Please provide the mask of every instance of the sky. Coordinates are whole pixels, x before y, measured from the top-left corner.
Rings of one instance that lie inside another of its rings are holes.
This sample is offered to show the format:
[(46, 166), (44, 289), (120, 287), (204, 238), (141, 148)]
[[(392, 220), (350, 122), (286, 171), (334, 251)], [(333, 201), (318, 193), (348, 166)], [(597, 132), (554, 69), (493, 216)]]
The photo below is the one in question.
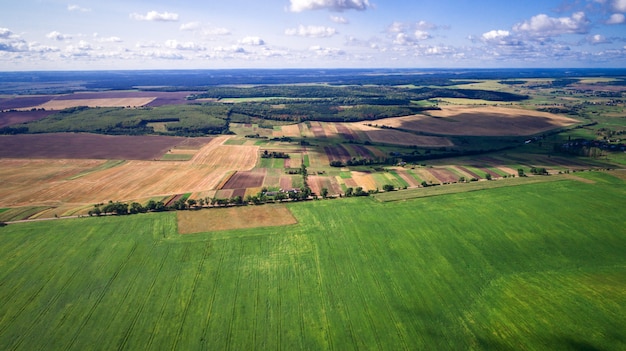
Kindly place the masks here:
[(597, 68), (626, 67), (626, 0), (286, 0), (38, 0), (0, 0), (0, 71), (41, 70), (276, 68)]

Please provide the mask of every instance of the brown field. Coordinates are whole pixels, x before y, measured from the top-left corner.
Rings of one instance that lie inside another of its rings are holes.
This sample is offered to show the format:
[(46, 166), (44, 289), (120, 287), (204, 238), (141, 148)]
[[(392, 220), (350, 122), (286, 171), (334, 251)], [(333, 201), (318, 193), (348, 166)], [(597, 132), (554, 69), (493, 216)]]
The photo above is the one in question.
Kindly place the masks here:
[[(373, 142), (388, 144), (407, 145), (412, 145), (432, 147), (453, 146), (453, 143), (448, 139), (444, 137), (432, 136), (417, 135), (410, 133), (389, 129), (382, 129), (368, 126), (360, 122), (350, 123), (351, 128), (362, 132)], [(396, 120), (404, 117), (400, 117), (398, 118), (393, 118), (376, 121), (386, 125), (392, 125), (392, 123), (396, 123), (395, 127), (401, 127)]]
[(262, 186), (265, 175), (265, 171), (263, 169), (255, 171), (239, 171), (229, 178), (225, 185), (221, 189), (242, 189)]
[(292, 225), (297, 223), (297, 221), (290, 211), (285, 206), (278, 204), (273, 205), (233, 207), (224, 208), (208, 209), (196, 211), (180, 211), (177, 213), (178, 221), (178, 230), (180, 234), (187, 234), (249, 228)]
[(429, 115), (418, 115), (377, 120), (377, 123), (399, 128), (436, 134), (449, 135), (496, 136), (503, 135), (513, 135), (517, 136), (530, 135), (561, 127), (579, 123), (576, 120), (551, 113), (512, 108), (489, 106), (441, 106), (441, 110), (429, 111)]
[[(232, 146), (223, 144), (230, 137), (217, 137), (201, 149), (190, 161), (184, 162), (152, 161), (128, 161), (107, 169), (90, 171), (102, 165), (105, 161), (91, 160), (68, 160), (0, 159), (0, 179), (4, 180), (0, 186), (0, 207), (11, 207), (38, 204), (50, 204), (59, 205), (64, 203), (91, 204), (112, 200), (117, 201), (124, 201), (215, 189), (222, 178), (231, 171), (244, 171), (252, 169), (257, 162), (258, 146)], [(86, 174), (77, 178), (73, 177), (82, 173)]]
[[(49, 134), (27, 134), (0, 136), (0, 158), (44, 158), (67, 159), (115, 159), (138, 160), (151, 160), (158, 159), (170, 149), (182, 143), (186, 143), (188, 138), (164, 136), (116, 136), (82, 133), (51, 133)], [(203, 138), (198, 141), (206, 145), (212, 138)]]
[[(142, 91), (112, 91), (110, 92), (85, 92), (63, 95), (44, 95), (4, 98), (0, 99), (0, 111), (12, 109), (29, 110), (33, 108), (40, 108), (49, 102), (56, 101), (65, 101), (67, 102), (57, 104), (70, 104), (68, 101), (73, 101), (74, 104), (67, 107), (89, 105), (88, 100), (102, 100), (121, 101), (125, 99), (137, 99), (136, 101), (151, 99), (146, 105), (153, 107), (177, 104), (186, 104), (190, 102), (186, 97), (195, 91), (172, 92)], [(136, 104), (122, 104), (114, 106), (141, 106)], [(106, 107), (112, 105), (102, 105), (98, 104), (97, 106)]]
[(54, 111), (40, 111), (27, 111), (5, 112), (0, 112), (0, 128), (7, 126), (39, 120), (44, 118), (54, 113)]
[(147, 105), (156, 99), (156, 97), (140, 97), (136, 98), (104, 98), (84, 99), (62, 100), (51, 100), (33, 108), (42, 108), (46, 110), (62, 110), (67, 108), (79, 106), (98, 107), (138, 107)]
[(409, 184), (409, 187), (416, 187), (420, 185), (419, 182), (404, 169), (400, 168), (401, 169), (396, 169), (397, 174), (405, 181)]

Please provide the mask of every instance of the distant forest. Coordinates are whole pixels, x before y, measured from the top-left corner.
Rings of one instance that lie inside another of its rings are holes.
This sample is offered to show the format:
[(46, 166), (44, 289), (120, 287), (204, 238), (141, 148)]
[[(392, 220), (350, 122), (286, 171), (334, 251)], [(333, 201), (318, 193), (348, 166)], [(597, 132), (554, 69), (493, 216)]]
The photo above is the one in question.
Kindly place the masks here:
[[(118, 135), (122, 134), (129, 135), (158, 134), (185, 136), (200, 136), (210, 134), (230, 134), (229, 122), (250, 123), (250, 118), (289, 122), (317, 121), (334, 122), (352, 122), (410, 115), (437, 108), (436, 106), (422, 106), (417, 102), (437, 98), (456, 98), (479, 99), (491, 101), (521, 101), (528, 96), (494, 91), (450, 88), (365, 86), (291, 85), (275, 86), (237, 87), (211, 87), (200, 93), (189, 95), (190, 104), (137, 108), (91, 108), (82, 106), (69, 108), (39, 120), (0, 129), (0, 134), (45, 133), (56, 132), (87, 132)], [(219, 102), (229, 98), (243, 99), (236, 103)], [(196, 101), (200, 99), (216, 99), (216, 102)]]

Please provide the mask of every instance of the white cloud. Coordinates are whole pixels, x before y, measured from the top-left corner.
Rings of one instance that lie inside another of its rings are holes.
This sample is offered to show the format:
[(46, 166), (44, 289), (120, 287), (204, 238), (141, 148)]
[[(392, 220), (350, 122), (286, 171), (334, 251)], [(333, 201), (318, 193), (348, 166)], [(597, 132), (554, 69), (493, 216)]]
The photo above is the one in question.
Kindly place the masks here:
[(626, 17), (625, 15), (620, 13), (615, 13), (617, 14), (612, 14), (606, 23), (609, 24), (622, 24), (626, 23)]
[(407, 30), (407, 25), (401, 22), (394, 22), (387, 28), (388, 33), (399, 33), (403, 32)]
[(206, 48), (193, 42), (180, 42), (176, 40), (168, 40), (165, 42), (165, 46), (171, 49), (181, 50), (198, 51), (202, 51), (206, 49)]
[(202, 30), (202, 34), (206, 36), (220, 36), (229, 35), (232, 33), (226, 28), (218, 27), (216, 28), (205, 28)]
[(334, 23), (341, 24), (347, 24), (350, 22), (345, 17), (339, 16), (332, 16), (331, 14), (330, 18)]
[(484, 33), (483, 33), (481, 37), (483, 41), (501, 41), (509, 37), (510, 36), (510, 32), (506, 30), (491, 30), (491, 31)]
[(261, 46), (265, 45), (265, 44), (264, 40), (259, 37), (252, 36), (248, 36), (240, 40), (239, 43), (243, 45), (257, 46)]
[(331, 27), (317, 26), (305, 26), (301, 25), (297, 28), (286, 29), (285, 32), (286, 35), (295, 36), (309, 37), (316, 38), (321, 38), (330, 37), (338, 33), (336, 29)]
[(98, 42), (105, 43), (119, 43), (124, 41), (120, 38), (115, 36), (107, 37), (99, 37), (97, 33), (95, 33), (94, 36)]
[(7, 28), (0, 28), (0, 38), (4, 38), (6, 39), (12, 37), (13, 35), (12, 31)]
[(67, 10), (70, 11), (88, 12), (92, 11), (90, 10), (92, 9), (86, 8), (84, 8), (78, 5), (73, 4), (69, 4), (67, 7)]
[(370, 7), (369, 0), (290, 0), (290, 10), (293, 12), (300, 12), (308, 10), (328, 9), (328, 10), (340, 12), (346, 10), (365, 10)]
[(57, 31), (52, 31), (46, 35), (47, 38), (59, 41), (62, 41), (72, 39), (72, 36), (70, 35), (63, 34)]
[(626, 0), (614, 0), (612, 4), (613, 9), (617, 12), (626, 12)]
[(174, 22), (179, 20), (179, 15), (175, 13), (165, 12), (160, 13), (156, 11), (150, 11), (145, 15), (134, 13), (130, 15), (130, 18), (135, 20), (146, 21)]
[(529, 20), (516, 24), (513, 28), (514, 31), (526, 33), (533, 36), (543, 37), (546, 36), (557, 36), (563, 34), (584, 34), (588, 32), (590, 23), (584, 12), (576, 12), (570, 17), (562, 17), (556, 18), (543, 14), (541, 14), (534, 16)]
[(605, 36), (598, 34), (597, 34), (588, 38), (589, 43), (594, 44), (604, 44), (612, 42), (605, 37)]
[(321, 56), (332, 57), (345, 55), (344, 51), (338, 48), (327, 48), (319, 46), (313, 46), (309, 48), (309, 50), (317, 54), (315, 55)]
[(200, 22), (188, 22), (180, 25), (179, 30), (184, 31), (191, 31), (199, 29), (201, 25)]
[(414, 34), (416, 39), (419, 40), (423, 40), (430, 39), (431, 37), (431, 36), (428, 32), (421, 30), (416, 30)]

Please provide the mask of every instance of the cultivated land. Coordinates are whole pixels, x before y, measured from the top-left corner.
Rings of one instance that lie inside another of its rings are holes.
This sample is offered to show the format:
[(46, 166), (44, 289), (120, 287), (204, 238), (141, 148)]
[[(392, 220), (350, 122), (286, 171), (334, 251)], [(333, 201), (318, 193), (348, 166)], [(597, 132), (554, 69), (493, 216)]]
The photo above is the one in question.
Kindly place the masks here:
[[(60, 85), (20, 86), (29, 93), (41, 89), (50, 95), (0, 96), (0, 119), (0, 219), (10, 223), (0, 229), (0, 348), (9, 350), (56, 349), (372, 349), (625, 350), (626, 263), (623, 256), (626, 182), (624, 76), (559, 78), (500, 72), (504, 77), (472, 79), (463, 73), (440, 77), (402, 74), (356, 76), (335, 70), (336, 84), (235, 86), (242, 79), (235, 71), (214, 87), (181, 86), (175, 92), (135, 90), (55, 94), (64, 91)], [(176, 206), (187, 199), (190, 207), (213, 207), (200, 210), (56, 220), (65, 216), (83, 216), (109, 201)], [(114, 101), (125, 99), (153, 99), (146, 107), (83, 107), (90, 99)], [(45, 103), (62, 103), (71, 108), (59, 112), (30, 110)], [(321, 195), (326, 188), (331, 199), (297, 202), (298, 194)], [(125, 75), (115, 77), (120, 90), (144, 84), (124, 85)], [(359, 191), (366, 198), (336, 198)], [(240, 200), (249, 206), (232, 206)]]
[[(626, 195), (625, 183), (606, 173), (584, 172), (592, 184), (569, 180), (479, 191), (383, 204), (365, 199), (329, 200), (287, 205), (299, 223), (287, 226), (179, 235), (181, 214), (169, 213), (14, 224), (0, 229), (0, 280), (0, 347), (7, 350), (60, 349), (332, 349), (495, 349), (504, 350), (587, 349), (620, 350), (625, 348), (626, 267), (623, 254), (625, 218), (621, 199)], [(242, 211), (243, 216), (248, 207), (216, 210)], [(219, 216), (211, 210), (206, 210), (206, 216)]]

